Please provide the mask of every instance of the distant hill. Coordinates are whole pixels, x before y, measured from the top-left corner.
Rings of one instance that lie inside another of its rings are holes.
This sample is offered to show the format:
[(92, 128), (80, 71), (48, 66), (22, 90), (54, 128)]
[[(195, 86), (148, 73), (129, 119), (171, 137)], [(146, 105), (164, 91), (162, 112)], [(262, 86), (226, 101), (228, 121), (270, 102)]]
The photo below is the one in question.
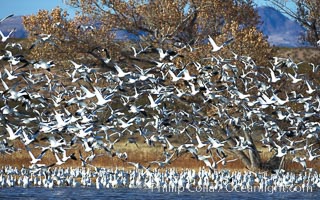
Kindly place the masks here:
[(24, 27), (22, 23), (22, 16), (14, 16), (12, 17), (7, 19), (0, 24), (0, 29), (4, 34), (8, 34), (12, 29), (16, 28), (16, 30), (12, 36), (15, 38), (26, 38), (28, 34)]
[[(299, 41), (299, 37), (305, 30), (296, 22), (290, 19), (272, 7), (263, 6), (261, 7), (257, 7), (257, 10), (262, 22), (264, 22), (258, 27), (264, 34), (264, 35), (268, 36), (268, 40), (272, 45), (286, 47), (293, 47), (304, 46)], [(23, 38), (27, 37), (27, 32), (24, 28), (22, 24), (22, 16), (15, 16), (6, 20), (0, 24), (0, 30), (6, 34), (15, 27), (16, 31), (12, 37), (19, 38)], [(117, 32), (117, 39), (126, 38), (132, 38), (132, 35), (123, 31)]]
[(304, 31), (305, 33), (305, 29), (296, 22), (290, 19), (277, 10), (271, 7), (265, 6), (257, 7), (258, 14), (261, 17), (262, 25), (257, 28), (262, 31), (264, 35), (268, 36), (268, 40), (271, 44), (276, 46), (293, 47), (304, 46), (300, 41), (299, 43), (299, 38)]

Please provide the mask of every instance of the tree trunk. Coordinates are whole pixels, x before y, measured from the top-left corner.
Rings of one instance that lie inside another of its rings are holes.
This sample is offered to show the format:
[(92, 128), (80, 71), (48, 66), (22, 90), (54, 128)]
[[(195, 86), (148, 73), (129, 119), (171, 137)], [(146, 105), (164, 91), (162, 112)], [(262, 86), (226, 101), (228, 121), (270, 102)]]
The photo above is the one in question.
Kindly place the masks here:
[[(232, 151), (235, 155), (236, 156), (237, 156), (246, 167), (251, 168), (251, 162), (249, 158), (243, 151), (233, 150)], [(222, 125), (221, 128), (221, 132), (220, 134), (225, 141), (227, 141), (227, 143), (230, 147), (234, 147), (236, 146), (236, 142), (235, 142), (234, 138), (228, 136), (226, 130)]]
[(252, 145), (251, 144), (251, 149), (249, 149), (249, 156), (251, 163), (251, 164), (250, 168), (253, 169), (260, 169), (261, 167), (261, 158), (259, 153), (256, 147), (255, 143), (254, 143), (250, 133), (249, 133), (246, 131), (244, 131), (245, 136), (246, 140), (250, 142)]

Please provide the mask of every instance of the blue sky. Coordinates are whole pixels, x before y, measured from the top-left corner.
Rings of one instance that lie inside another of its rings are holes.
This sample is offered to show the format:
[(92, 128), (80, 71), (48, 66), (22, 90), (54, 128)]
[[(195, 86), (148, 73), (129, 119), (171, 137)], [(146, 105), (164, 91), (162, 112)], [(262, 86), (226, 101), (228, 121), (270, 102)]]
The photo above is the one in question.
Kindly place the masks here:
[(59, 6), (64, 9), (70, 10), (70, 7), (66, 6), (63, 2), (63, 0), (2, 0), (0, 10), (0, 18), (2, 18), (8, 15), (13, 14), (16, 16), (21, 15), (26, 15), (35, 14), (41, 9), (50, 10), (56, 7), (57, 6)]
[[(26, 15), (35, 14), (41, 9), (51, 10), (53, 8), (57, 6), (59, 6), (64, 9), (68, 9), (68, 12), (73, 13), (71, 8), (67, 6), (63, 3), (63, 0), (2, 0), (0, 10), (0, 18), (2, 18), (10, 14), (13, 14), (17, 16), (20, 15)], [(256, 0), (255, 2), (259, 5), (266, 5), (265, 1), (263, 0)]]

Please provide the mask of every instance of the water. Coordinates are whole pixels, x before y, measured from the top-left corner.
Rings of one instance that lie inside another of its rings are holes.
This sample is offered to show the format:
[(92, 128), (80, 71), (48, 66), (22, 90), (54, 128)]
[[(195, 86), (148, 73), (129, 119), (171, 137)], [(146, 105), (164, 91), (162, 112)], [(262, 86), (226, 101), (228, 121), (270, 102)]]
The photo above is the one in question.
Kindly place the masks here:
[(39, 199), (74, 199), (76, 200), (83, 199), (150, 199), (154, 200), (161, 199), (175, 200), (182, 199), (186, 200), (189, 199), (198, 199), (196, 200), (205, 199), (239, 199), (243, 200), (248, 199), (259, 199), (263, 200), (284, 199), (316, 199), (320, 195), (320, 191), (318, 190), (311, 192), (237, 192), (219, 191), (211, 192), (196, 192), (194, 189), (193, 192), (186, 191), (178, 192), (166, 192), (154, 190), (136, 189), (121, 188), (119, 189), (102, 189), (98, 190), (94, 187), (88, 188), (83, 188), (57, 187), (52, 189), (44, 188), (38, 188), (34, 187), (30, 188), (12, 187), (14, 188), (0, 188), (0, 199), (22, 199), (26, 200)]

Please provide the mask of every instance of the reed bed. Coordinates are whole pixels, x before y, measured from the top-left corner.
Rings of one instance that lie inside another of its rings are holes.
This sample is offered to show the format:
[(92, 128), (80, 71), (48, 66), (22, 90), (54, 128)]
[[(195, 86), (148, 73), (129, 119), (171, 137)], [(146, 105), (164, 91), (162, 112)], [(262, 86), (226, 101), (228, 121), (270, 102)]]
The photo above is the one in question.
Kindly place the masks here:
[[(106, 154), (104, 150), (100, 150), (96, 151), (96, 157), (92, 162), (88, 162), (90, 166), (103, 167), (114, 169), (117, 168), (129, 169), (134, 169), (134, 167), (126, 162), (138, 162), (146, 167), (150, 166), (150, 169), (154, 169), (159, 168), (157, 164), (150, 164), (151, 161), (165, 161), (161, 144), (154, 147), (150, 147), (144, 143), (138, 143), (138, 147), (134, 144), (127, 144), (123, 141), (114, 144), (114, 150), (121, 152), (126, 152), (128, 155), (128, 160), (124, 161), (116, 157), (112, 157)], [(18, 168), (25, 167), (29, 167), (31, 159), (30, 156), (20, 141), (16, 141), (14, 145), (21, 149), (11, 154), (4, 154), (0, 155), (0, 167), (10, 165)], [(174, 168), (182, 170), (186, 168), (193, 169), (198, 169), (202, 167), (206, 167), (204, 163), (196, 159), (190, 153), (186, 153), (179, 156), (175, 156), (171, 163), (165, 167)], [(83, 150), (82, 146), (79, 145), (71, 149), (67, 149), (67, 155), (74, 153), (78, 160), (69, 160), (64, 164), (60, 166), (53, 166), (56, 167), (82, 167), (79, 152), (81, 151), (83, 158), (91, 155)], [(295, 155), (288, 154), (284, 160), (282, 168), (288, 171), (298, 172), (303, 170), (301, 164), (292, 161)], [(248, 170), (239, 159), (232, 162), (228, 162), (223, 167), (220, 163), (217, 167), (217, 170), (227, 169), (232, 170), (243, 171)], [(49, 165), (55, 163), (56, 159), (53, 153), (49, 149), (48, 151), (40, 163), (42, 164)], [(263, 163), (267, 163), (274, 153), (262, 147), (261, 158)], [(308, 168), (319, 169), (320, 165), (318, 160), (311, 162), (307, 160), (306, 162)], [(41, 148), (34, 148), (30, 151), (35, 155), (41, 154)], [(268, 170), (268, 165), (261, 167)], [(205, 149), (200, 149), (199, 152), (205, 151)], [(216, 162), (220, 159), (214, 157)], [(235, 159), (230, 157), (226, 159)]]

